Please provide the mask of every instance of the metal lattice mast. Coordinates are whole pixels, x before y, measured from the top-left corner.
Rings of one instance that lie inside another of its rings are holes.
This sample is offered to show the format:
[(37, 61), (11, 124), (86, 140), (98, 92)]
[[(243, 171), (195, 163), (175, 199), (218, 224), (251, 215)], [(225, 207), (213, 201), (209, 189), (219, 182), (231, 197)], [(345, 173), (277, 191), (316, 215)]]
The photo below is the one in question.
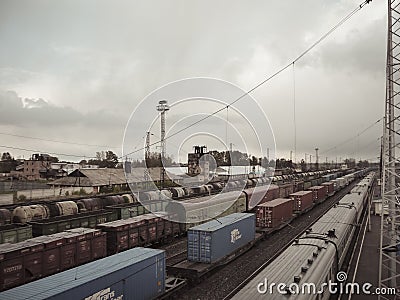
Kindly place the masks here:
[[(400, 194), (400, 167), (399, 163), (400, 157), (400, 86), (400, 0), (388, 0), (388, 29), (387, 52), (386, 87), (385, 116), (383, 140), (382, 200), (381, 227), (379, 284), (380, 288), (397, 288), (397, 296), (381, 295), (379, 299), (400, 299), (400, 280), (398, 272), (400, 269), (400, 251), (398, 250), (400, 227), (400, 211), (398, 198)], [(387, 210), (387, 215), (384, 214), (385, 210)]]
[(165, 186), (164, 185), (165, 175), (165, 170), (164, 166), (165, 160), (166, 151), (165, 134), (165, 114), (169, 109), (169, 107), (166, 100), (161, 100), (157, 106), (157, 111), (159, 111), (161, 115), (161, 141), (160, 139), (161, 145), (161, 161), (162, 165), (160, 169), (160, 175), (161, 187)]

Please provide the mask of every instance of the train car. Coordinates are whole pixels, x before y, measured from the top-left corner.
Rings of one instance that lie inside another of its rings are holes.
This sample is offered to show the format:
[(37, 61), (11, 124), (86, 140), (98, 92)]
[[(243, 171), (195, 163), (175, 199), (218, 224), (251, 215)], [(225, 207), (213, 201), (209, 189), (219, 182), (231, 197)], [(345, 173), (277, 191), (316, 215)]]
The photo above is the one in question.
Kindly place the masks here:
[(266, 186), (261, 186), (254, 188), (246, 189), (242, 192), (246, 195), (247, 211), (249, 211), (253, 210), (256, 206), (257, 205), (270, 201), (274, 199), (279, 198), (280, 191), (280, 187), (276, 185), (272, 185)]
[(294, 207), (293, 211), (297, 214), (301, 214), (307, 211), (312, 208), (313, 204), (313, 193), (310, 191), (300, 191), (290, 195), (290, 197), (294, 202)]
[[(106, 247), (105, 238), (105, 234), (98, 230), (83, 228), (68, 231), (55, 235), (45, 237), (29, 239), (15, 244), (4, 244), (0, 245), (0, 254), (2, 258), (0, 261), (0, 269), (3, 271), (0, 277), (0, 289), (1, 291), (33, 281), (50, 274), (49, 269), (54, 271), (61, 270), (66, 266), (73, 267), (98, 258), (101, 253), (105, 254)], [(0, 299), (22, 299), (17, 297), (5, 298), (0, 293)], [(98, 243), (99, 239), (103, 239), (103, 243)], [(53, 251), (47, 251), (54, 249)]]
[(268, 202), (261, 204), (256, 207), (256, 226), (262, 228), (276, 229), (282, 226), (287, 224), (293, 217), (294, 201), (293, 199), (279, 198)]
[(255, 215), (248, 213), (235, 213), (205, 223), (191, 228), (188, 231), (188, 261), (204, 263), (214, 263), (233, 253), (238, 249), (255, 240)]
[(166, 209), (167, 213), (172, 214), (177, 214), (180, 221), (186, 222), (187, 228), (197, 225), (208, 219), (226, 215), (237, 212), (245, 212), (247, 208), (247, 199), (246, 194), (240, 191), (232, 191), (199, 198), (190, 199), (182, 201), (171, 201), (167, 204)]
[(313, 195), (313, 200), (315, 204), (325, 201), (328, 195), (326, 187), (322, 186), (314, 186), (309, 188)]
[(326, 192), (328, 196), (331, 196), (335, 194), (334, 183), (333, 181), (328, 181), (330, 182), (326, 182), (322, 183), (322, 187), (323, 185), (326, 189)]

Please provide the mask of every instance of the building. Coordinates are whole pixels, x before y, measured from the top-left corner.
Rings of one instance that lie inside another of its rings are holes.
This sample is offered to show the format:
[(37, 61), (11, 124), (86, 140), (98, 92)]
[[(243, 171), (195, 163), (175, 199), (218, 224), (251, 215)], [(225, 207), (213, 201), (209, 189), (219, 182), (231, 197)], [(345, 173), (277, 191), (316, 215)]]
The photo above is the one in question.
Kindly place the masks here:
[(51, 164), (58, 159), (47, 154), (33, 154), (30, 160), (24, 160), (21, 164), (16, 167), (16, 171), (11, 172), (12, 175), (16, 175), (20, 177), (24, 178), (28, 180), (33, 180), (46, 179), (54, 175), (51, 169)]

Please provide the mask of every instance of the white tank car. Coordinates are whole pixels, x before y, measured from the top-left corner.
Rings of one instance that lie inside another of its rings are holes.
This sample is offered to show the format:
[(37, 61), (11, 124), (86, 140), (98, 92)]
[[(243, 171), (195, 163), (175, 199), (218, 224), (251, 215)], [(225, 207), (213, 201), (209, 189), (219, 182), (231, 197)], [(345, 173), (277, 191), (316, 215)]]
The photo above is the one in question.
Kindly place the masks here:
[[(313, 225), (311, 229), (306, 232), (236, 294), (232, 299), (314, 299), (329, 299), (330, 294), (326, 285), (329, 281), (337, 282), (336, 278), (348, 249), (355, 230), (355, 225), (359, 224), (362, 209), (366, 202), (369, 186), (371, 186), (375, 175), (372, 173), (362, 180), (361, 188), (357, 186), (357, 192), (345, 195), (339, 203), (332, 208)], [(316, 292), (312, 293), (315, 287)]]

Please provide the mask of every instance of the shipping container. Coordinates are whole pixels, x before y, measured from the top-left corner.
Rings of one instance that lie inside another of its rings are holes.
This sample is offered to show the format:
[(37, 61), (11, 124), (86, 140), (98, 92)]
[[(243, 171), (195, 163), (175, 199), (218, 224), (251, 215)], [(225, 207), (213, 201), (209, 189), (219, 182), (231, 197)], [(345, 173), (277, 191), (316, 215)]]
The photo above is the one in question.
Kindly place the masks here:
[(279, 186), (279, 198), (285, 198), (289, 196), (290, 194), (294, 192), (293, 188), (293, 184), (291, 183), (287, 183), (289, 184), (284, 184)]
[(294, 188), (293, 192), (301, 191), (304, 190), (304, 181), (295, 181), (294, 184)]
[(307, 210), (313, 206), (313, 195), (311, 191), (300, 191), (290, 195), (290, 198), (294, 200), (294, 212), (299, 213), (301, 213)]
[(206, 263), (213, 263), (226, 257), (255, 239), (255, 215), (247, 213), (235, 213), (230, 215), (193, 227), (188, 230), (188, 260), (190, 261)]
[(322, 186), (314, 186), (309, 188), (313, 195), (313, 199), (314, 203), (320, 203), (324, 201), (327, 197), (327, 191), (326, 187)]
[(264, 228), (278, 228), (282, 225), (288, 222), (293, 216), (293, 203), (294, 203), (293, 199), (279, 198), (262, 204), (257, 206), (256, 211), (256, 226)]
[(117, 212), (106, 210), (99, 211), (80, 213), (76, 215), (70, 216), (61, 216), (48, 219), (34, 221), (28, 222), (32, 227), (32, 232), (33, 236), (37, 236), (53, 234), (59, 232), (75, 228), (95, 228), (99, 224), (112, 221), (117, 220)]
[(0, 243), (15, 243), (23, 241), (32, 238), (32, 226), (27, 224), (10, 224), (6, 225), (0, 226)]
[(76, 268), (71, 269), (13, 289), (0, 293), (0, 299), (27, 299), (31, 300), (50, 299), (54, 300), (73, 299), (102, 299), (106, 300), (117, 299), (121, 300), (128, 299), (153, 299), (162, 295), (165, 290), (165, 278), (166, 274), (165, 265), (165, 254), (164, 250), (142, 248), (138, 247), (109, 257), (104, 258)]
[(321, 185), (326, 187), (326, 191), (328, 196), (332, 196), (334, 193), (335, 192), (334, 187), (334, 182), (332, 181), (328, 181), (330, 182), (326, 182)]
[(243, 191), (247, 195), (248, 209), (251, 210), (256, 207), (256, 205), (270, 201), (279, 197), (279, 186), (271, 184), (268, 188), (264, 186), (259, 186), (254, 188), (250, 188)]

